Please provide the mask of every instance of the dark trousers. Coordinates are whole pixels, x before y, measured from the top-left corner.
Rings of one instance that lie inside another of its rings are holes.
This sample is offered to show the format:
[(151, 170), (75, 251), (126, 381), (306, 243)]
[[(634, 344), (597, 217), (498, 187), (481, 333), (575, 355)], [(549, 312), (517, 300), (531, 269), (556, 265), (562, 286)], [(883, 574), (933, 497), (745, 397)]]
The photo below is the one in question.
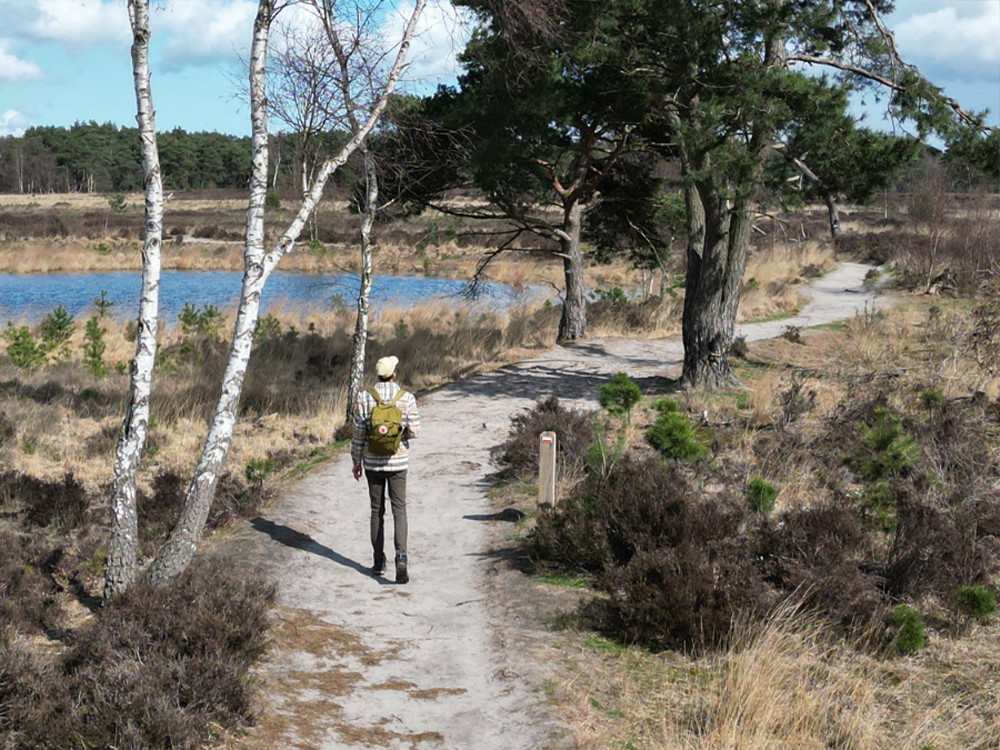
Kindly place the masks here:
[(392, 472), (366, 471), (371, 507), (371, 540), (376, 561), (384, 559), (384, 518), (387, 493), (390, 501), (394, 528), (394, 545), (396, 553), (406, 553), (408, 529), (406, 513), (406, 470)]

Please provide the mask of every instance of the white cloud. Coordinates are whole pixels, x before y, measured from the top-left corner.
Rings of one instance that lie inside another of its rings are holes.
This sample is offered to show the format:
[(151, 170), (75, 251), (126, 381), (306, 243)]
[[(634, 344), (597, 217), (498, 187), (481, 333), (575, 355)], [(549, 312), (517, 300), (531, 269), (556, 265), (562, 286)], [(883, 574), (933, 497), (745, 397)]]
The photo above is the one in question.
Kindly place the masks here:
[(11, 108), (0, 114), (0, 136), (11, 136), (20, 137), (30, 124), (27, 118), (21, 113)]
[(901, 53), (907, 61), (915, 64), (932, 80), (941, 75), (963, 81), (996, 81), (1000, 67), (1000, 4), (993, 0), (953, 3), (913, 14), (896, 22), (894, 30)]
[[(104, 3), (99, 0), (36, 0), (36, 3), (21, 3), (28, 6), (35, 5), (33, 12), (27, 13), (32, 17), (21, 31), (35, 40), (57, 43), (69, 52), (91, 45), (126, 47), (132, 41), (126, 8), (119, 2)], [(21, 8), (22, 15), (29, 9)]]
[(43, 78), (41, 69), (32, 62), (21, 59), (6, 51), (4, 43), (0, 42), (0, 80), (11, 82), (20, 82), (36, 80)]
[(169, 35), (166, 40), (160, 61), (169, 68), (174, 69), (194, 65), (219, 65), (234, 61), (239, 54), (246, 54), (252, 40), (253, 24), (258, 4), (249, 0), (238, 0), (222, 3), (217, 0), (176, 0), (152, 19), (154, 38), (158, 28), (161, 33)]

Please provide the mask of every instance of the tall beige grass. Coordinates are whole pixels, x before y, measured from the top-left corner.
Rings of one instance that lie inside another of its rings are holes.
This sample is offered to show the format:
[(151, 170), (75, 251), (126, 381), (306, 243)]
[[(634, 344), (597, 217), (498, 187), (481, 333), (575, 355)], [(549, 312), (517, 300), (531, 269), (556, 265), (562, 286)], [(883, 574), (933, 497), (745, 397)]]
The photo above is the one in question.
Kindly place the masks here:
[[(99, 378), (83, 368), (84, 321), (81, 317), (69, 345), (71, 357), (30, 374), (0, 359), (0, 421), (13, 427), (13, 434), (0, 438), (0, 459), (6, 467), (48, 480), (57, 479), (70, 470), (92, 491), (109, 482), (111, 463), (128, 385), (127, 366), (134, 353), (134, 324), (105, 319), (105, 361), (111, 373)], [(245, 381), (229, 465), (238, 474), (251, 458), (270, 458), (282, 469), (316, 450), (329, 450), (336, 430), (344, 421), (354, 315), (352, 310), (294, 313), (275, 306), (269, 313), (281, 323), (278, 337), (257, 340)], [(530, 350), (553, 343), (558, 310), (521, 306), (501, 315), (478, 308), (456, 308), (442, 301), (404, 310), (385, 309), (372, 323), (368, 354), (370, 362), (389, 352), (400, 357), (402, 381), (417, 394), (455, 379), (521, 358)], [(228, 311), (217, 338), (188, 338), (177, 325), (163, 329), (151, 397), (151, 427), (142, 480), (144, 487), (160, 471), (189, 472), (197, 458), (218, 394), (227, 351), (225, 340), (234, 325), (234, 311)]]
[(797, 287), (809, 277), (828, 272), (836, 266), (835, 251), (830, 243), (813, 240), (799, 243), (780, 243), (769, 249), (757, 251), (749, 258), (744, 278), (744, 287), (737, 318), (742, 321), (764, 319), (793, 313), (803, 302)]
[(615, 645), (580, 633), (567, 636), (550, 647), (561, 678), (548, 683), (549, 698), (558, 705), (569, 747), (580, 750), (629, 747), (651, 750), (874, 750), (882, 748), (962, 750), (1000, 747), (1000, 723), (994, 721), (1000, 702), (991, 687), (1000, 672), (993, 626), (963, 643), (942, 641), (917, 658), (887, 660), (868, 654), (861, 645), (832, 640), (823, 621), (789, 603), (764, 620), (743, 619), (735, 629), (729, 647), (722, 652), (695, 657), (669, 652), (657, 654)]

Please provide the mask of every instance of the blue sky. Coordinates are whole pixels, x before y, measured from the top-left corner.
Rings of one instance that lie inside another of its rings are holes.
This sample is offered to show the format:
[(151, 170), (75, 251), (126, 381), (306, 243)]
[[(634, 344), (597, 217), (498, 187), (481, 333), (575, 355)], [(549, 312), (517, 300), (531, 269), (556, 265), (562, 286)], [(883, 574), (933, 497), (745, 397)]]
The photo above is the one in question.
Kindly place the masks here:
[[(130, 37), (125, 0), (0, 0), (0, 135), (16, 134), (33, 125), (68, 126), (78, 121), (112, 122), (119, 125), (135, 125), (135, 108), (129, 51)], [(234, 80), (246, 77), (238, 62), (248, 49), (256, 3), (252, 0), (160, 0), (152, 15), (151, 69), (158, 130), (204, 130), (243, 135), (250, 133), (246, 108), (235, 94)], [(897, 10), (887, 20), (904, 57), (969, 110), (991, 109), (990, 124), (1000, 124), (1000, 0), (897, 0)], [(426, 89), (439, 81), (454, 81), (454, 49), (463, 42), (468, 29), (458, 22), (447, 0), (430, 0), (414, 47), (407, 85)], [(869, 108), (868, 122), (875, 126), (881, 118), (877, 109)], [(387, 39), (398, 33), (399, 21), (388, 21)], [(413, 0), (399, 0), (398, 10), (405, 14)]]

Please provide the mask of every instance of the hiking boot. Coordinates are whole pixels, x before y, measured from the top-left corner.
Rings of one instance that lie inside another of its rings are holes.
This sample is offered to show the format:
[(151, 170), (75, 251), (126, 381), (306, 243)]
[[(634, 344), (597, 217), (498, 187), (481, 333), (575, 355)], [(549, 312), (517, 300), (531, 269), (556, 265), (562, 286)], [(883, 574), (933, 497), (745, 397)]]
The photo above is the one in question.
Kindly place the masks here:
[(373, 576), (380, 577), (384, 575), (386, 568), (386, 559), (384, 555), (383, 556), (375, 557), (373, 566), (371, 571)]
[(403, 584), (408, 583), (409, 579), (407, 568), (407, 557), (405, 553), (397, 553), (395, 560), (395, 567), (396, 571), (395, 582), (398, 584)]

